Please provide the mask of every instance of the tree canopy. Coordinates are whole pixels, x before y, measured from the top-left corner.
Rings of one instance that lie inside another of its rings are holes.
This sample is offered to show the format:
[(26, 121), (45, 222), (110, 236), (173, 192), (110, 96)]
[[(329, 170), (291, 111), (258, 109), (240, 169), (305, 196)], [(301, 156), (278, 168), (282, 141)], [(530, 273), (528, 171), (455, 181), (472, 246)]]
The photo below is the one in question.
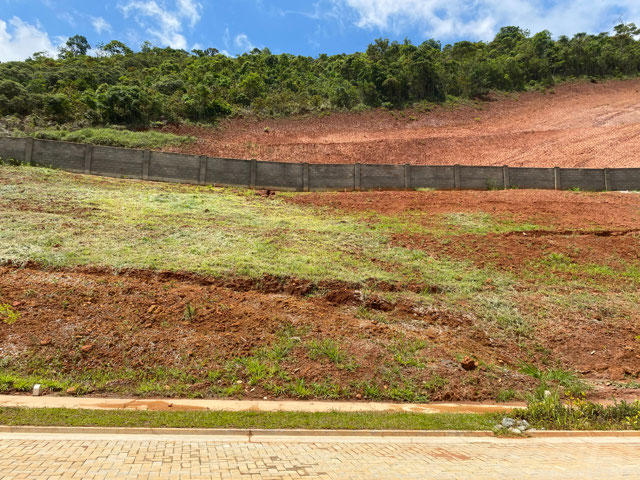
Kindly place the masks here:
[(68, 40), (56, 60), (37, 52), (27, 61), (0, 63), (0, 115), (32, 115), (37, 119), (88, 126), (106, 124), (144, 126), (157, 122), (175, 123), (187, 120), (208, 123), (237, 112), (264, 115), (285, 115), (334, 109), (350, 109), (381, 106), (396, 107), (423, 101), (443, 101), (449, 96), (469, 98), (485, 95), (490, 91), (520, 91), (535, 85), (551, 85), (559, 78), (588, 76), (597, 77), (638, 75), (640, 68), (640, 29), (633, 24), (619, 24), (612, 34), (561, 36), (555, 40), (547, 30), (534, 34), (515, 26), (503, 27), (491, 42), (463, 41), (442, 47), (434, 38), (416, 46), (409, 41), (397, 42), (378, 38), (363, 52), (328, 56), (323, 54), (316, 58), (286, 54), (274, 55), (266, 48), (234, 57), (225, 56), (216, 49), (186, 51), (154, 47), (146, 41), (137, 53), (120, 41), (114, 40), (93, 50), (85, 37), (77, 35)]

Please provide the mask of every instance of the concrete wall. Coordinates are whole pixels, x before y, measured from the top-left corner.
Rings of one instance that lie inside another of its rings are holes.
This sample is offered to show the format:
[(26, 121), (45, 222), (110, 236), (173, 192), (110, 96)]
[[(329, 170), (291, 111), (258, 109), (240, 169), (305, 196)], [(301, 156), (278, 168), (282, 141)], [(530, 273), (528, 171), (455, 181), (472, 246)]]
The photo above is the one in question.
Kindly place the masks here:
[(507, 169), (508, 175), (508, 188), (531, 189), (555, 189), (555, 184), (554, 169), (550, 168), (536, 168), (514, 167), (510, 167)]
[(605, 190), (605, 182), (604, 169), (584, 169), (573, 168), (569, 169), (558, 169), (559, 184), (557, 189), (569, 189), (578, 188), (582, 190), (598, 191)]
[(551, 168), (531, 168), (488, 166), (445, 166), (354, 164), (316, 164), (268, 162), (189, 155), (31, 139), (0, 137), (0, 158), (88, 174), (159, 181), (297, 191), (350, 190), (398, 190), (424, 188), (447, 189), (490, 189), (517, 188), (603, 190), (640, 190), (640, 168), (607, 169)]

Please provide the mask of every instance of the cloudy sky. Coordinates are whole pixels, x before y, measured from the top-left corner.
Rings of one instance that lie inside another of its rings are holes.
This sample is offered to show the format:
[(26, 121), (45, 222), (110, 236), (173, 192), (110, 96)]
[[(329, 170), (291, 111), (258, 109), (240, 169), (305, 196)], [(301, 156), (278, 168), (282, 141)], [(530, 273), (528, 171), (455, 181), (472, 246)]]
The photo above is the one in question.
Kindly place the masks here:
[(186, 49), (213, 47), (231, 55), (267, 46), (275, 53), (285, 52), (308, 55), (346, 53), (365, 49), (368, 43), (381, 36), (399, 40), (408, 38), (416, 44), (433, 37), (447, 43), (459, 40), (490, 40), (501, 26), (517, 25), (535, 32), (548, 28), (555, 36), (580, 32), (597, 33), (610, 30), (621, 21), (640, 23), (640, 0), (262, 0), (122, 0), (108, 1), (66, 0), (0, 0), (0, 61), (23, 59), (37, 51), (56, 52), (58, 46), (70, 36), (77, 34), (85, 35), (92, 45), (116, 39), (123, 41), (134, 49), (147, 40), (155, 45)]

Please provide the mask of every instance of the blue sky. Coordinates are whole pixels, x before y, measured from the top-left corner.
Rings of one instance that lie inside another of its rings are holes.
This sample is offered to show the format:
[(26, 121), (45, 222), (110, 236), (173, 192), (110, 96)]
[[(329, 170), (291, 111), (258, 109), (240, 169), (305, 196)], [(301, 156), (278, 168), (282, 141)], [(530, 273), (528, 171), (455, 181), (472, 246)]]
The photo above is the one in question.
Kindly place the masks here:
[(490, 40), (502, 25), (517, 25), (535, 32), (548, 28), (555, 36), (580, 32), (597, 33), (611, 30), (619, 21), (640, 23), (640, 0), (308, 0), (126, 0), (104, 1), (72, 0), (0, 0), (0, 61), (24, 59), (36, 51), (46, 51), (54, 55), (59, 45), (74, 34), (85, 35), (93, 46), (117, 38), (136, 50), (146, 39), (155, 45), (187, 49), (213, 47), (231, 55), (257, 48), (269, 47), (274, 54), (284, 52), (307, 55), (346, 53), (362, 50), (374, 39), (381, 36), (399, 40), (408, 38), (416, 44), (433, 37), (447, 43), (463, 40)]

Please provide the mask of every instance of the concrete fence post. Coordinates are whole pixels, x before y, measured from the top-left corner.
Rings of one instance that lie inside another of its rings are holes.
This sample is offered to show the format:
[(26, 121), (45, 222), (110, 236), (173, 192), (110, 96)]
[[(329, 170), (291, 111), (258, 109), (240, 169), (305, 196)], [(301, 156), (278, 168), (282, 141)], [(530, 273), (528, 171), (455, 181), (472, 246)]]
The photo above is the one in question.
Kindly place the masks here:
[(145, 150), (144, 153), (143, 161), (142, 176), (143, 180), (148, 180), (149, 176), (150, 164), (151, 153), (149, 150)]
[(93, 151), (93, 145), (89, 144), (88, 143), (85, 147), (84, 171), (85, 174), (91, 174), (92, 167)]
[(356, 191), (360, 191), (361, 189), (361, 164), (357, 162), (354, 166), (354, 190)]
[(256, 185), (257, 169), (257, 162), (256, 158), (251, 160), (250, 169), (250, 178), (249, 187), (253, 189), (255, 189)]
[(309, 164), (307, 163), (303, 163), (302, 168), (302, 191), (304, 192), (308, 192), (309, 190)]
[(199, 158), (199, 184), (202, 185), (206, 184), (207, 165), (208, 161), (207, 162), (207, 157), (203, 155), (202, 154)]
[(404, 167), (404, 189), (406, 190), (410, 190), (411, 188), (411, 165), (409, 164), (405, 164)]
[(32, 137), (28, 137), (25, 144), (25, 148), (24, 163), (30, 165), (32, 162), (34, 140)]
[(453, 169), (454, 173), (454, 188), (456, 189), (460, 189), (461, 187), (461, 181), (460, 166), (459, 164), (455, 164)]
[(603, 170), (604, 182), (604, 187), (605, 191), (609, 191), (613, 190), (611, 188), (609, 174), (609, 170), (608, 168), (604, 168)]
[(554, 188), (555, 190), (559, 190), (560, 188), (560, 174), (559, 176), (560, 170), (559, 172), (560, 168), (558, 167), (554, 167)]
[(508, 165), (504, 165), (503, 168), (503, 182), (504, 188), (505, 190), (510, 188), (510, 178), (509, 169)]

